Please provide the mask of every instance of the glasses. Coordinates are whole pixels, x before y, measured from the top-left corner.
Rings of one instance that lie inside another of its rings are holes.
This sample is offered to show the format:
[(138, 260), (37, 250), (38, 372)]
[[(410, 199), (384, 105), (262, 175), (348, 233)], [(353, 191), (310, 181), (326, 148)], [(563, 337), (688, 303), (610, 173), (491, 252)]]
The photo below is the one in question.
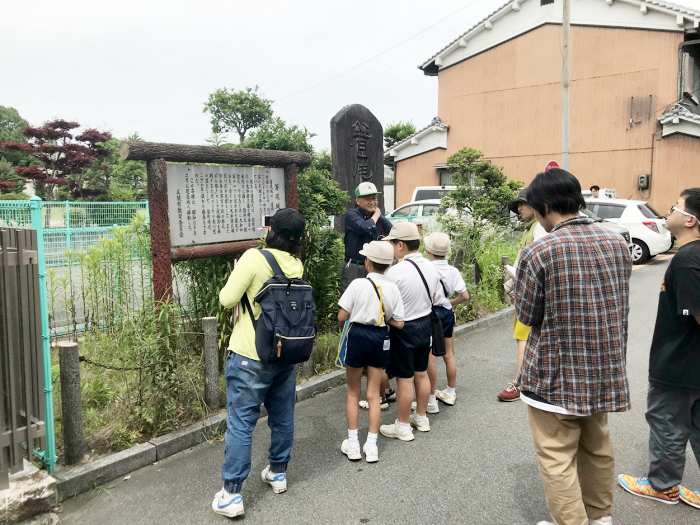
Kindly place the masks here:
[(677, 211), (682, 214), (691, 217), (695, 217), (696, 219), (698, 218), (694, 215), (690, 213), (683, 210), (678, 209), (674, 204), (670, 209), (670, 212), (668, 213), (672, 214), (675, 211)]

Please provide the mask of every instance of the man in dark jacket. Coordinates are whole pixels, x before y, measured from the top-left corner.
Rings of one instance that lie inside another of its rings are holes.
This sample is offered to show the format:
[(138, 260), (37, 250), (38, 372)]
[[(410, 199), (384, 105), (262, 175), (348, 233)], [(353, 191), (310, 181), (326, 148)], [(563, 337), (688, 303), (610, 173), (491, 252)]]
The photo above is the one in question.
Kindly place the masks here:
[(365, 257), (359, 253), (363, 248), (364, 244), (377, 240), (389, 234), (392, 227), (391, 222), (382, 215), (378, 205), (377, 194), (379, 194), (375, 185), (369, 182), (363, 182), (355, 189), (355, 195), (357, 207), (346, 211), (345, 218), (345, 258), (341, 274), (341, 294), (346, 290), (352, 280), (366, 277), (367, 273), (364, 266)]

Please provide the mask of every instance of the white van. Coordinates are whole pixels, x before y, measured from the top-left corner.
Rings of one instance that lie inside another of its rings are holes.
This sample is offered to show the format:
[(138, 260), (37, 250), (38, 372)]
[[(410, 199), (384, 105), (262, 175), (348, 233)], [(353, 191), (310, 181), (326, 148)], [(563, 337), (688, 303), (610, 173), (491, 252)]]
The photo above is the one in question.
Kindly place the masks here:
[(440, 199), (448, 192), (456, 189), (456, 186), (423, 186), (415, 188), (410, 202), (439, 199)]

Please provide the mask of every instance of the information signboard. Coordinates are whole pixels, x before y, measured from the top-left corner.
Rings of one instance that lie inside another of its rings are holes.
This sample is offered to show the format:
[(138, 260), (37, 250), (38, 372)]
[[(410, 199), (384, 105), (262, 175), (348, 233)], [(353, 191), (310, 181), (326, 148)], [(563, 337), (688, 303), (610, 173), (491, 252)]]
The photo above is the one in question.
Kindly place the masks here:
[(182, 165), (168, 164), (166, 169), (167, 177), (169, 223), (171, 246), (175, 247), (256, 239), (262, 237), (262, 216), (272, 215), (279, 209), (285, 207), (284, 168), (193, 165)]

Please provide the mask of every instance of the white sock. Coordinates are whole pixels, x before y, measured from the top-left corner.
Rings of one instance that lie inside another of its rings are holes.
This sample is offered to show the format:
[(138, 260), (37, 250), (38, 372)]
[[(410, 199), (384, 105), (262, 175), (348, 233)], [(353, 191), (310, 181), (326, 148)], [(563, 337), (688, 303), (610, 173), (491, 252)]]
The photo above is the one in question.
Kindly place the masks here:
[(351, 446), (355, 447), (355, 446), (359, 447), (358, 433), (357, 429), (352, 430), (348, 429), (348, 442), (349, 446)]
[(436, 396), (434, 395), (430, 395), (429, 397), (428, 404), (430, 404), (432, 405), (437, 403)]
[(411, 426), (410, 423), (402, 423), (398, 421), (398, 418), (395, 422), (396, 425), (399, 430), (410, 430)]
[(456, 392), (455, 388), (452, 388), (448, 386), (445, 390), (446, 393), (454, 395)]
[(365, 446), (372, 448), (376, 448), (377, 446), (377, 439), (378, 435), (377, 433), (371, 434), (373, 433), (368, 433), (367, 436), (367, 440)]
[(421, 416), (415, 412), (414, 413), (414, 419), (417, 421), (427, 420), (427, 415), (423, 416)]

